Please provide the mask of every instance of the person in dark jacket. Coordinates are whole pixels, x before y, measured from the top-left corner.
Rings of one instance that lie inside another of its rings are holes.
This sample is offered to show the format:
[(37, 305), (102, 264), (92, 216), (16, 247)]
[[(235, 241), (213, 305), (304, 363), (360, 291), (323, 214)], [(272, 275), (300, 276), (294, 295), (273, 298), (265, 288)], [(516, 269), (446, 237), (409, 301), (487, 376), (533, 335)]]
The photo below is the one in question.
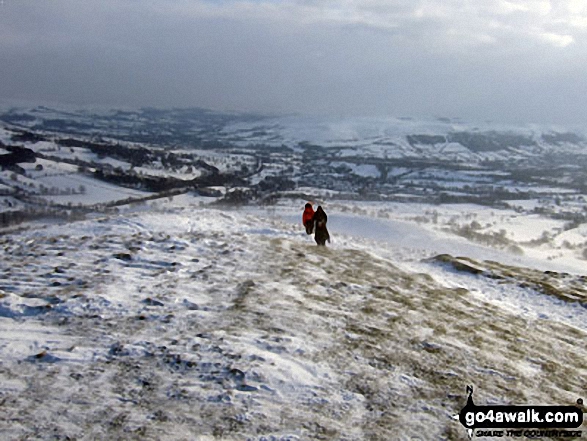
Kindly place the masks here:
[(304, 225), (306, 229), (306, 233), (310, 236), (313, 232), (314, 228), (314, 222), (313, 217), (315, 213), (311, 203), (309, 202), (307, 203), (306, 203), (302, 219)]
[(330, 238), (329, 233), (326, 226), (327, 222), (327, 216), (321, 206), (318, 207), (313, 217), (315, 233), (315, 240), (318, 246), (325, 246), (326, 241), (330, 242)]

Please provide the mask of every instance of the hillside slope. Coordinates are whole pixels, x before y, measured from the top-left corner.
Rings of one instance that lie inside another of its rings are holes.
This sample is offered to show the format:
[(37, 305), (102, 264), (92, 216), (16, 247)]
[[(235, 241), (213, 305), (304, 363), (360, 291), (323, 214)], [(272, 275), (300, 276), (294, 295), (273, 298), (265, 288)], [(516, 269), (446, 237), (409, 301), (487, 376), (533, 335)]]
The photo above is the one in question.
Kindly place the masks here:
[[(162, 211), (127, 214), (25, 231), (1, 237), (3, 279), (0, 288), (0, 430), (7, 439), (185, 439), (262, 440), (467, 439), (466, 431), (452, 418), (466, 403), (465, 386), (475, 385), (477, 403), (572, 405), (587, 392), (587, 327), (517, 312), (498, 299), (492, 302), (465, 287), (451, 257), (430, 262), (430, 274), (415, 271), (385, 256), (384, 245), (356, 243), (352, 238), (340, 238), (328, 248), (317, 248), (299, 227), (237, 212), (190, 207)], [(585, 296), (553, 300), (570, 315), (585, 314)], [(526, 283), (527, 309), (552, 298)], [(478, 291), (496, 281), (485, 273), (466, 273)], [(518, 277), (516, 268), (508, 267), (510, 279)], [(520, 269), (520, 277), (531, 277)]]

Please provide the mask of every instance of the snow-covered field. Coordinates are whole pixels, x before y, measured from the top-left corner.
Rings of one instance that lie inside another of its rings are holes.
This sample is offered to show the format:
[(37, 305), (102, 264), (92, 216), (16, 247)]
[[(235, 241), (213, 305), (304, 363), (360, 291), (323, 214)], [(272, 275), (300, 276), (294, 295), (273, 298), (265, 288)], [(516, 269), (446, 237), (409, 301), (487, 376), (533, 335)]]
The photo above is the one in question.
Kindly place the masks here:
[(0, 179), (11, 183), (13, 187), (19, 187), (33, 192), (48, 202), (55, 203), (63, 207), (69, 205), (78, 206), (76, 205), (92, 206), (98, 204), (111, 203), (123, 199), (147, 197), (153, 193), (119, 186), (105, 182), (79, 172), (77, 166), (71, 164), (42, 159), (38, 158), (34, 163), (23, 163), (21, 166), (26, 175), (17, 175), (10, 171), (0, 171)]
[[(299, 225), (300, 208), (296, 203), (270, 212), (255, 210), (220, 210), (192, 204), (187, 196), (151, 208), (62, 225), (38, 226), (0, 237), (2, 251), (0, 300), (0, 431), (3, 439), (327, 440), (468, 439), (465, 429), (452, 418), (466, 404), (466, 385), (474, 385), (476, 403), (573, 405), (587, 393), (587, 299), (584, 288), (587, 274), (576, 264), (572, 273), (536, 269), (554, 261), (524, 255), (522, 261), (506, 261), (504, 252), (460, 241), (460, 259), (434, 256), (452, 240), (430, 224), (410, 222), (413, 213), (366, 204), (347, 214), (334, 205), (327, 207), (333, 243), (319, 249)], [(493, 254), (504, 257), (499, 263), (483, 261)], [(403, 220), (405, 229), (394, 237), (392, 230)]]

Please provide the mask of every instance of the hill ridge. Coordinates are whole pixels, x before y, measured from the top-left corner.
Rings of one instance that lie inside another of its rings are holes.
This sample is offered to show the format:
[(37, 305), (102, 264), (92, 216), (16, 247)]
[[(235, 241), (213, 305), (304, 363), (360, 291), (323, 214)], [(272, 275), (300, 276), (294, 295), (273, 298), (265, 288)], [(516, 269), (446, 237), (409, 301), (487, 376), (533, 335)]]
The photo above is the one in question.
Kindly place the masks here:
[[(2, 269), (8, 280), (0, 287), (0, 350), (4, 355), (0, 371), (3, 418), (0, 429), (11, 438), (26, 436), (44, 438), (49, 432), (71, 437), (99, 437), (137, 439), (219, 438), (224, 439), (350, 439), (465, 439), (465, 430), (451, 418), (466, 402), (465, 385), (474, 383), (478, 401), (518, 404), (574, 404), (585, 384), (585, 330), (548, 320), (528, 318), (486, 301), (464, 286), (449, 287), (437, 279), (441, 273), (450, 280), (452, 270), (430, 273), (402, 269), (375, 246), (368, 248), (346, 237), (327, 248), (317, 248), (299, 227), (239, 212), (188, 207), (121, 215), (30, 231), (0, 239), (4, 250)], [(13, 328), (34, 330), (35, 337), (28, 341), (11, 333)]]

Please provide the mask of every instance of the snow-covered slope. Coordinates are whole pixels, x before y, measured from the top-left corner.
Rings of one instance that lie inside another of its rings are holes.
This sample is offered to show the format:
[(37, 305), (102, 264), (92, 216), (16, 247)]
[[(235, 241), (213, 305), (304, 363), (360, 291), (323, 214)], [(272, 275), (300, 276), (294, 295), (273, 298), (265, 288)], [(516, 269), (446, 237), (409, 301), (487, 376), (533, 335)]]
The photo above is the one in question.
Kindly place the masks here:
[(572, 405), (585, 396), (587, 319), (586, 298), (580, 294), (573, 300), (548, 293), (530, 281), (540, 276), (557, 278), (561, 292), (580, 287), (581, 277), (553, 275), (447, 257), (424, 261), (414, 260), (407, 250), (390, 252), (387, 244), (338, 235), (328, 248), (317, 248), (299, 225), (244, 212), (180, 206), (31, 229), (1, 237), (3, 278), (0, 287), (0, 431), (5, 439), (130, 439), (263, 440), (466, 439), (466, 431), (452, 418), (466, 403), (465, 385), (474, 384), (478, 403)]
[(557, 126), (515, 125), (454, 121), (442, 119), (433, 120), (389, 117), (321, 117), (297, 115), (293, 116), (269, 118), (252, 124), (248, 121), (237, 121), (227, 124), (216, 136), (238, 144), (262, 143), (277, 146), (283, 145), (294, 146), (306, 143), (340, 150), (341, 158), (357, 156), (383, 158), (420, 158), (471, 163), (486, 161), (526, 159), (550, 153), (560, 155), (568, 152), (585, 155), (584, 129), (572, 128), (573, 133), (568, 132), (569, 128)]

